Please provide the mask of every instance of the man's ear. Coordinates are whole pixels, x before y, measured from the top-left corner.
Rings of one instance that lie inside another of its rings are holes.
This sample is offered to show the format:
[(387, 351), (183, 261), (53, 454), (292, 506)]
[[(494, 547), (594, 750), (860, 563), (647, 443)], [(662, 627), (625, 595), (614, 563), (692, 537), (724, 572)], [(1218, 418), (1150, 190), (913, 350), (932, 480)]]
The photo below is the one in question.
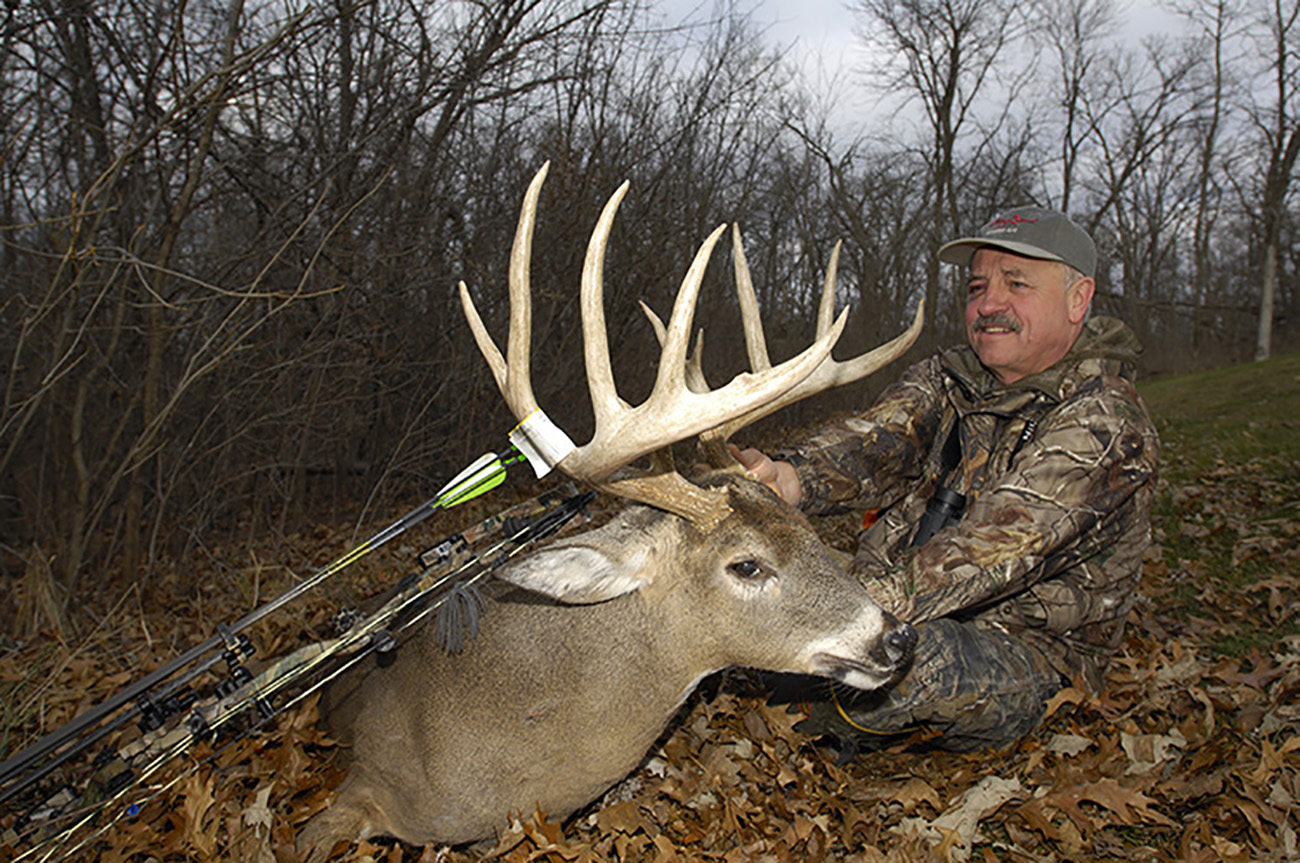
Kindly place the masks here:
[(1082, 323), (1086, 318), (1088, 309), (1095, 293), (1095, 280), (1089, 276), (1077, 280), (1067, 288), (1067, 305), (1070, 322), (1077, 325)]

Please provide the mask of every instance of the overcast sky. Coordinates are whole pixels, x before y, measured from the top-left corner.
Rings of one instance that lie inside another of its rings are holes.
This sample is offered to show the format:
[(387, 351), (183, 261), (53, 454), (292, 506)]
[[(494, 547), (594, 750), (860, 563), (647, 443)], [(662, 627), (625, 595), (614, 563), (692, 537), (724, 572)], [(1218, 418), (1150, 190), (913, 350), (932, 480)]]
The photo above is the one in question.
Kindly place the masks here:
[[(797, 41), (801, 50), (812, 52), (821, 51), (830, 59), (841, 55), (851, 48), (857, 48), (853, 30), (855, 18), (842, 0), (751, 0), (739, 3), (741, 7), (753, 10), (755, 20), (762, 25), (771, 25), (770, 33), (774, 42), (788, 44)], [(1130, 33), (1136, 36), (1147, 35), (1159, 29), (1168, 15), (1156, 9), (1157, 0), (1134, 0), (1126, 4), (1121, 1), (1120, 6), (1128, 9), (1127, 16), (1131, 24)], [(659, 0), (658, 5), (670, 23), (706, 15), (713, 7), (713, 0)]]
[[(854, 68), (861, 68), (864, 61), (863, 49), (854, 35), (854, 16), (841, 0), (741, 0), (741, 8), (752, 10), (754, 23), (765, 29), (770, 44), (790, 49), (786, 57), (801, 64), (807, 80), (820, 92), (834, 94), (837, 115), (846, 119), (835, 125), (851, 137), (858, 117), (866, 110), (868, 95), (862, 86), (843, 86)], [(714, 6), (713, 0), (657, 0), (656, 5), (666, 24), (706, 19)]]
[[(750, 9), (757, 24), (765, 28), (772, 45), (790, 46), (790, 57), (801, 64), (809, 81), (824, 91), (836, 93), (837, 114), (861, 118), (869, 113), (874, 98), (862, 84), (861, 74), (869, 65), (866, 50), (854, 32), (858, 20), (842, 0), (742, 0), (740, 7)], [(1121, 7), (1127, 6), (1127, 26), (1123, 29), (1135, 43), (1140, 38), (1177, 25), (1168, 14), (1157, 9), (1157, 0), (1132, 0), (1126, 5), (1120, 0)], [(658, 0), (657, 6), (668, 24), (707, 17), (714, 5), (713, 0)]]
[[(783, 41), (790, 41), (796, 38), (806, 39), (814, 43), (845, 42), (851, 40), (852, 15), (840, 0), (753, 0), (739, 4), (743, 8), (753, 9), (756, 21), (777, 24), (776, 35)], [(713, 8), (712, 0), (659, 0), (658, 6), (670, 21), (705, 15)]]

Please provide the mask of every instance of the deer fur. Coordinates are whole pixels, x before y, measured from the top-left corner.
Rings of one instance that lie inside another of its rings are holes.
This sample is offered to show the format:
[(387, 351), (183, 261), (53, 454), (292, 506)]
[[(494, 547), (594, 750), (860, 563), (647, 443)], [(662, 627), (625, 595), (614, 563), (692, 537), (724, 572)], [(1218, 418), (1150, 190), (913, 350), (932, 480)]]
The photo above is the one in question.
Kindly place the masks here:
[(888, 683), (909, 660), (916, 633), (881, 610), (833, 558), (804, 517), (761, 485), (736, 474), (719, 472), (702, 481), (727, 492), (732, 513), (712, 531), (703, 532), (680, 517), (640, 505), (629, 507), (606, 526), (560, 541), (507, 565), (497, 576), (514, 586), (491, 598), (479, 636), (462, 654), (448, 654), (426, 629), (399, 646), (394, 664), (354, 674), (335, 687), (342, 700), (327, 717), (332, 731), (350, 747), (351, 770), (331, 804), (299, 836), (299, 848), (327, 852), (338, 841), (388, 834), (410, 843), (461, 843), (493, 836), (512, 812), (568, 817), (634, 770), (701, 678), (730, 665), (827, 676), (861, 689)]

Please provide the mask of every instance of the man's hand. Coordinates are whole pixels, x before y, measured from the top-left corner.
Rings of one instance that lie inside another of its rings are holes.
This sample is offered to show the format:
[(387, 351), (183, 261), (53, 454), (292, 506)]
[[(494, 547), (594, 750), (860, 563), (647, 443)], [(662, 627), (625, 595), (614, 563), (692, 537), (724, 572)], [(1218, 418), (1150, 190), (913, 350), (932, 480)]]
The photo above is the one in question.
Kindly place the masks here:
[(769, 487), (781, 498), (792, 506), (798, 506), (802, 499), (802, 489), (794, 466), (784, 461), (775, 461), (757, 449), (740, 449), (734, 444), (727, 445), (734, 456), (753, 478)]

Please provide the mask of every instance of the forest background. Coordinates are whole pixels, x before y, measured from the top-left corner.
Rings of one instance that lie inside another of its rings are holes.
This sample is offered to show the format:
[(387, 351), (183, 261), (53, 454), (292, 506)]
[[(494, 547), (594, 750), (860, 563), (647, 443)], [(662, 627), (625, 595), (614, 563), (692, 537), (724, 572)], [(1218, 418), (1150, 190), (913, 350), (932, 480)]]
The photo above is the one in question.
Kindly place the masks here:
[[(1124, 317), (1144, 341), (1146, 377), (1258, 358), (1300, 346), (1296, 174), (1300, 142), (1300, 4), (1292, 0), (1176, 0), (1174, 30), (1132, 45), (1121, 7), (1107, 0), (853, 0), (858, 36), (880, 64), (840, 83), (878, 95), (879, 119), (847, 139), (827, 102), (737, 2), (722, 2), (684, 27), (641, 0), (415, 0), (144, 3), (137, 0), (35, 0), (6, 4), (0, 36), (0, 354), (5, 364), (0, 420), (0, 574), (35, 629), (77, 627), (90, 586), (110, 574), (143, 588), (155, 563), (199, 553), (210, 539), (284, 535), (315, 519), (372, 527), (430, 492), (512, 426), (463, 322), (454, 287), (463, 278), (493, 332), (504, 333), (505, 269), (523, 188), (549, 160), (533, 256), (535, 384), (546, 411), (580, 442), (591, 426), (576, 319), (577, 287), (587, 237), (608, 194), (631, 180), (605, 264), (607, 317), (621, 392), (631, 402), (649, 392), (658, 347), (635, 301), (665, 313), (700, 240), (721, 221), (740, 222), (775, 360), (811, 341), (816, 293), (835, 241), (844, 240), (837, 292), (854, 310), (839, 354), (863, 350), (899, 332), (924, 297), (928, 327), (913, 355), (962, 340), (959, 274), (934, 262), (939, 243), (977, 227), (995, 208), (1032, 201), (1067, 211), (1098, 239), (1102, 261), (1095, 312)], [(716, 384), (743, 368), (728, 254), (715, 253), (697, 321), (711, 331), (706, 370)], [(781, 417), (786, 424), (864, 403), (880, 380), (817, 399)]]

